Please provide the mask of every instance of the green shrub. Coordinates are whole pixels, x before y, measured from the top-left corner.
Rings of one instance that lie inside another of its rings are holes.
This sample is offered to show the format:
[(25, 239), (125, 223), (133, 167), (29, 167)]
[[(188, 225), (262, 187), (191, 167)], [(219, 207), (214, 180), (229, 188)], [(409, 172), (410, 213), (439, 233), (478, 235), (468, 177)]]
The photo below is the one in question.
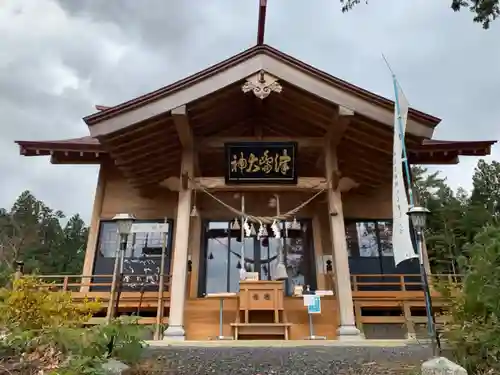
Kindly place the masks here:
[[(47, 284), (42, 284), (34, 276), (15, 281), (13, 289), (4, 289), (0, 291), (0, 320), (6, 335), (0, 342), (4, 352), (11, 357), (17, 357), (24, 366), (33, 366), (33, 373), (40, 371), (53, 375), (103, 375), (101, 365), (109, 356), (131, 364), (139, 359), (145, 344), (142, 339), (145, 328), (139, 325), (137, 319), (129, 317), (115, 319), (111, 323), (84, 328), (81, 324), (90, 318), (93, 312), (101, 308), (100, 303), (85, 301), (81, 303), (74, 303), (69, 292), (50, 291)], [(113, 341), (113, 350), (109, 354), (109, 344)], [(26, 374), (31, 373), (25, 370)]]
[(460, 259), (461, 266), (466, 270), (464, 279), (462, 284), (450, 284), (442, 286), (442, 292), (447, 300), (449, 307), (447, 312), (449, 320), (444, 327), (443, 334), (451, 348), (456, 360), (472, 374), (493, 372), (500, 374), (500, 227), (489, 227), (476, 236), (473, 243), (466, 248), (466, 257)]
[(100, 302), (93, 302), (86, 300), (80, 303), (75, 303), (72, 299), (70, 292), (58, 291), (50, 291), (51, 284), (41, 282), (40, 280), (33, 276), (27, 276), (13, 282), (13, 289), (4, 288), (0, 290), (0, 323), (4, 326), (13, 329), (25, 330), (40, 329), (48, 327), (71, 326), (76, 326), (89, 320), (92, 315), (101, 308)]

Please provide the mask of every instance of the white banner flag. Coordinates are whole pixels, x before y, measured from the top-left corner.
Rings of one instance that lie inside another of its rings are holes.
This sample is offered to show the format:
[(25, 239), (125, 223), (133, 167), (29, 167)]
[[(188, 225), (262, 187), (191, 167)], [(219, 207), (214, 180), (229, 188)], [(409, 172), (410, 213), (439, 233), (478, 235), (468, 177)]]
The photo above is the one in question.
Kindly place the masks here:
[(408, 259), (419, 257), (414, 251), (410, 235), (410, 228), (409, 219), (407, 214), (409, 207), (404, 183), (403, 170), (403, 160), (402, 156), (404, 137), (406, 126), (408, 110), (408, 102), (396, 81), (395, 82), (395, 88), (397, 97), (399, 104), (399, 114), (397, 105), (395, 105), (394, 118), (394, 133), (393, 156), (393, 189), (392, 196), (393, 218), (393, 239), (392, 237), (394, 259), (396, 267), (400, 263)]

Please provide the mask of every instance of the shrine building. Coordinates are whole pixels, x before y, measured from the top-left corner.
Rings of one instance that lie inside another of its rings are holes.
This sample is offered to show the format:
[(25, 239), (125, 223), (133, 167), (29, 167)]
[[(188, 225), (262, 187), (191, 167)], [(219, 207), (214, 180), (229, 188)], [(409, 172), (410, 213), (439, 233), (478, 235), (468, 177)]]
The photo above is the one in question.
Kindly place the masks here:
[[(425, 323), (424, 298), (420, 283), (418, 259), (394, 266), (392, 236), (392, 174), (394, 102), (310, 66), (263, 43), (186, 78), (126, 102), (109, 107), (97, 106), (97, 112), (84, 118), (90, 134), (82, 138), (47, 141), (17, 141), (22, 156), (50, 156), (51, 164), (95, 164), (99, 169), (84, 265), (80, 275), (43, 275), (63, 280), (60, 287), (71, 291), (75, 299), (100, 297), (104, 309), (95, 319), (103, 318), (119, 292), (116, 314), (139, 314), (143, 324), (161, 324), (157, 339), (207, 340), (226, 335), (234, 339), (275, 338), (298, 340), (310, 336), (308, 311), (300, 294), (320, 291), (321, 307), (313, 316), (314, 334), (328, 339), (393, 338), (418, 336), (421, 325)], [(409, 110), (406, 129), (406, 146), (410, 163), (426, 165), (457, 164), (461, 156), (488, 156), (493, 141), (446, 141), (433, 139), (433, 134), (441, 119), (414, 109)], [(119, 250), (118, 213), (134, 219), (135, 230), (125, 234), (126, 247)], [(118, 265), (121, 281), (112, 281)], [(166, 237), (154, 228), (157, 223), (166, 233)], [(439, 309), (439, 296), (434, 293), (435, 307)], [(118, 252), (123, 251), (123, 261), (116, 262)]]

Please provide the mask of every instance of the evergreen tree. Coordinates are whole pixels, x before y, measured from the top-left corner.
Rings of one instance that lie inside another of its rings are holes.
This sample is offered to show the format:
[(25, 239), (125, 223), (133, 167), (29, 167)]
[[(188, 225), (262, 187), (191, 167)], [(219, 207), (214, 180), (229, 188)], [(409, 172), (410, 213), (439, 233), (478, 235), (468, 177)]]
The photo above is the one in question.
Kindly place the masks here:
[(5, 282), (7, 276), (14, 271), (16, 259), (24, 261), (26, 273), (36, 271), (43, 274), (80, 274), (82, 268), (88, 231), (86, 225), (78, 214), (71, 217), (63, 228), (60, 222), (66, 218), (61, 211), (52, 209), (39, 200), (28, 191), (24, 191), (18, 198), (10, 210), (0, 209), (0, 283)]

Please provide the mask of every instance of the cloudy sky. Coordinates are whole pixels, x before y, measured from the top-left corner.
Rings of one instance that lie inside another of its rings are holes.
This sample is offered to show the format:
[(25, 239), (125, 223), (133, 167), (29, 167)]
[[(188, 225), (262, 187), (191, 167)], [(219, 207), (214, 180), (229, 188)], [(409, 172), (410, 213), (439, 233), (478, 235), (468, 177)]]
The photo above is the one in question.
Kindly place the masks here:
[[(79, 211), (87, 220), (90, 215), (97, 171), (93, 166), (52, 166), (46, 158), (22, 158), (12, 141), (68, 138), (87, 135), (87, 129), (80, 118), (92, 112), (95, 104), (112, 105), (165, 85), (235, 54), (255, 44), (258, 0), (0, 0), (0, 111), (2, 115), (0, 139), (0, 206), (10, 206), (21, 190), (29, 189), (51, 206), (71, 214)], [(472, 15), (466, 11), (456, 14), (448, 8), (448, 1), (422, 0), (395, 0), (371, 1), (369, 5), (361, 5), (350, 14), (341, 14), (339, 0), (269, 0), (266, 36), (267, 43), (336, 76), (388, 97), (392, 97), (390, 77), (380, 54), (386, 55), (394, 69), (412, 106), (442, 118), (435, 138), (479, 140), (499, 138), (500, 106), (496, 102), (500, 96), (500, 49), (494, 47), (500, 38), (500, 24), (494, 24), (488, 32), (472, 22)], [(477, 159), (464, 157), (459, 165), (443, 169), (452, 186), (470, 188), (470, 177)], [(495, 147), (492, 158), (500, 159), (500, 149)]]

